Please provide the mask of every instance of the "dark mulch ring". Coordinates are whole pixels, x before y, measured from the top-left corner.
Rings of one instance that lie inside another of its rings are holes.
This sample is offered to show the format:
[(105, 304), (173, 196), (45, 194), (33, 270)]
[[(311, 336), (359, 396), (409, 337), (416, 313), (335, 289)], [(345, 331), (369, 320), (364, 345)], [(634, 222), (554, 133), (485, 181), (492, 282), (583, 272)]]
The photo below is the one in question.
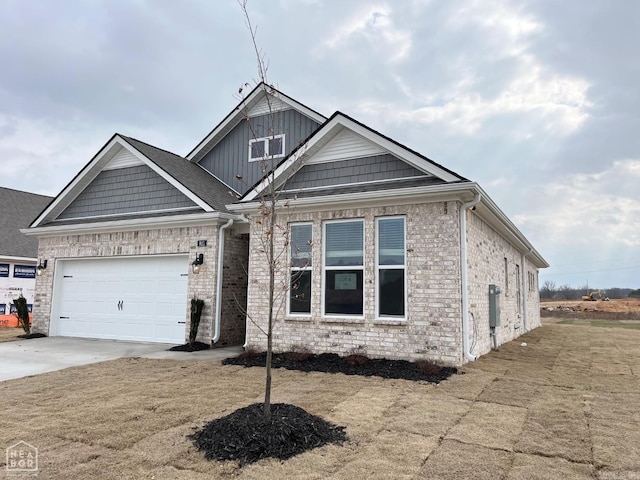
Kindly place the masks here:
[[(443, 367), (427, 361), (408, 362), (404, 360), (376, 359), (357, 354), (344, 357), (331, 353), (316, 354), (293, 352), (274, 353), (272, 359), (272, 367), (308, 372), (341, 373), (349, 375), (376, 376), (389, 379), (400, 379), (438, 383), (457, 373), (457, 369), (452, 367)], [(222, 363), (226, 365), (239, 365), (247, 367), (260, 366), (265, 367), (266, 352), (253, 354), (246, 352), (238, 357), (225, 359)]]
[(284, 460), (306, 451), (331, 443), (342, 444), (348, 439), (343, 427), (335, 425), (298, 407), (288, 404), (271, 404), (271, 421), (266, 420), (263, 413), (263, 404), (257, 403), (237, 410), (226, 416), (212, 421), (188, 437), (200, 451), (204, 452), (206, 459), (223, 461), (230, 460), (238, 461), (241, 466), (258, 461), (263, 458), (276, 458)]
[(43, 338), (47, 336), (47, 335), (40, 333), (32, 333), (28, 334), (25, 334), (17, 335), (18, 338), (28, 339), (39, 338)]
[(210, 345), (200, 342), (196, 342), (175, 346), (170, 348), (169, 351), (193, 352), (199, 351), (206, 350), (210, 349)]

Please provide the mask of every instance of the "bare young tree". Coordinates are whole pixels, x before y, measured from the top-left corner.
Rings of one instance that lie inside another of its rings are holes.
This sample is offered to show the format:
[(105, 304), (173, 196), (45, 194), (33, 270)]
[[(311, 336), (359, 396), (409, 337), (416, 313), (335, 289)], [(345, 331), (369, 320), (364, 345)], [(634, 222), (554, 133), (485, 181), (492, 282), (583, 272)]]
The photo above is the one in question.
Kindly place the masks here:
[[(271, 420), (271, 403), (273, 335), (277, 312), (281, 310), (286, 300), (289, 288), (296, 288), (296, 279), (289, 274), (290, 257), (295, 255), (295, 248), (292, 256), (289, 229), (287, 223), (281, 224), (279, 220), (280, 210), (289, 206), (282, 194), (284, 183), (281, 178), (276, 184), (276, 169), (278, 159), (269, 155), (269, 148), (258, 162), (263, 176), (259, 198), (258, 219), (251, 224), (251, 236), (259, 242), (258, 252), (267, 264), (268, 270), (268, 283), (256, 286), (263, 288), (268, 304), (266, 315), (267, 319), (266, 327), (245, 311), (249, 319), (267, 338), (265, 391), (263, 408), (265, 419)], [(283, 120), (274, 104), (275, 90), (270, 85), (267, 78), (268, 65), (265, 55), (258, 46), (256, 35), (258, 29), (252, 24), (247, 6), (248, 0), (238, 0), (244, 16), (246, 26), (249, 31), (257, 63), (258, 82), (265, 87), (267, 107), (266, 122), (260, 126), (252, 124), (246, 111), (245, 118), (253, 138), (264, 137), (275, 144), (279, 140), (278, 133), (282, 130)], [(243, 100), (242, 92), (246, 84), (238, 91)], [(265, 134), (258, 134), (258, 126)]]

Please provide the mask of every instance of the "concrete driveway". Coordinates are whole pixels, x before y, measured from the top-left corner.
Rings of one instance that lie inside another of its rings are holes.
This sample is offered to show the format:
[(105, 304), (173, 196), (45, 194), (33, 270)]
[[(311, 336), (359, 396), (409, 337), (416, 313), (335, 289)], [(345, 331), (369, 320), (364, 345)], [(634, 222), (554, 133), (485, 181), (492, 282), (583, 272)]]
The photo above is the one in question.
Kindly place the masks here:
[(242, 351), (242, 347), (229, 347), (190, 353), (167, 351), (173, 345), (167, 344), (130, 342), (115, 340), (70, 338), (66, 337), (48, 337), (0, 343), (0, 381), (30, 376), (81, 365), (96, 363), (125, 357), (164, 358), (180, 360), (214, 360), (236, 355)]

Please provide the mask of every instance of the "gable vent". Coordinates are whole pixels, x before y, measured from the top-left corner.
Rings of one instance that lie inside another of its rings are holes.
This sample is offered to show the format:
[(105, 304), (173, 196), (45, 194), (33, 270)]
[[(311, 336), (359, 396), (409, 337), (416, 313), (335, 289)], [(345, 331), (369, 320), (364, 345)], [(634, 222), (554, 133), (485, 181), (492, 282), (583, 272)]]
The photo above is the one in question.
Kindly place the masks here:
[(306, 164), (326, 163), (353, 158), (365, 157), (379, 155), (387, 153), (383, 148), (378, 145), (347, 129), (343, 129), (331, 140), (306, 162)]
[[(251, 117), (270, 114), (269, 104), (266, 97), (263, 97), (254, 107), (249, 110), (248, 116)], [(286, 110), (291, 108), (290, 106), (279, 99), (270, 95), (271, 109), (271, 113)]]
[(125, 148), (121, 148), (119, 152), (115, 155), (103, 169), (104, 170), (110, 170), (135, 166), (142, 165), (145, 164), (135, 156), (135, 155)]

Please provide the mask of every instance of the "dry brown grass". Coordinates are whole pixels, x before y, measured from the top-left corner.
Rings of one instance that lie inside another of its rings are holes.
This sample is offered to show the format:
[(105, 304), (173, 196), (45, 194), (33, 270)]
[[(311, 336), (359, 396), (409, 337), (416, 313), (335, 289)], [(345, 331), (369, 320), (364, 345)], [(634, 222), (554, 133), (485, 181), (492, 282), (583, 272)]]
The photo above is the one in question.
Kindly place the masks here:
[(640, 331), (565, 325), (551, 325), (540, 328), (465, 367), (464, 372), (436, 386), (407, 381), (279, 370), (274, 372), (273, 401), (293, 403), (346, 427), (350, 440), (345, 446), (330, 445), (284, 461), (264, 460), (239, 470), (234, 463), (207, 462), (186, 438), (194, 427), (263, 398), (263, 369), (221, 365), (217, 362), (179, 362), (170, 360), (122, 359), (0, 383), (0, 401), (5, 408), (0, 421), (0, 450), (22, 439), (39, 448), (40, 479), (204, 479), (211, 478), (270, 479), (482, 478), (545, 479), (627, 478), (626, 473), (640, 474), (640, 351)]
[(17, 336), (25, 333), (22, 327), (17, 328), (15, 327), (7, 327), (5, 328), (0, 328), (0, 343), (4, 342), (20, 340)]

